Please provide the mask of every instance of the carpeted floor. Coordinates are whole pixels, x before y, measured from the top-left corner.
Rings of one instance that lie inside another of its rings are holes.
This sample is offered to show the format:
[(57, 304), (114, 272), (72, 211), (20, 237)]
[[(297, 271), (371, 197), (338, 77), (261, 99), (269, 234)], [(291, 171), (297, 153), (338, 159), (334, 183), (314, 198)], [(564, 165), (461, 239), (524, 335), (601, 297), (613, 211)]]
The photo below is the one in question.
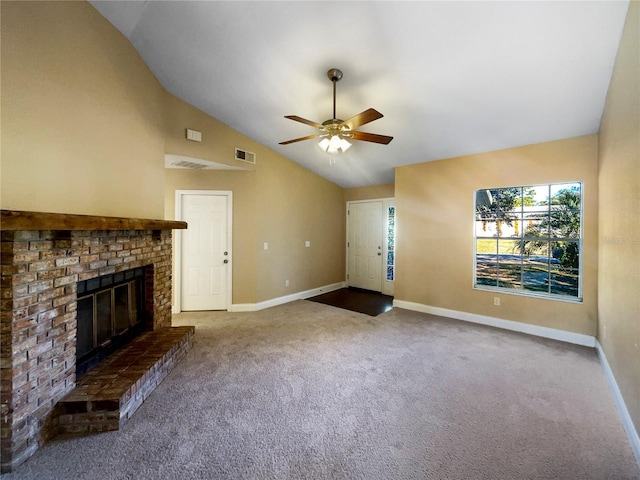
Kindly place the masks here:
[(196, 324), (195, 346), (120, 431), (52, 442), (3, 480), (26, 479), (338, 479), (386, 480), (393, 479), (640, 479), (640, 473), (594, 350), (395, 308), (375, 317), (301, 300), (255, 313), (202, 312), (176, 315), (173, 324)]

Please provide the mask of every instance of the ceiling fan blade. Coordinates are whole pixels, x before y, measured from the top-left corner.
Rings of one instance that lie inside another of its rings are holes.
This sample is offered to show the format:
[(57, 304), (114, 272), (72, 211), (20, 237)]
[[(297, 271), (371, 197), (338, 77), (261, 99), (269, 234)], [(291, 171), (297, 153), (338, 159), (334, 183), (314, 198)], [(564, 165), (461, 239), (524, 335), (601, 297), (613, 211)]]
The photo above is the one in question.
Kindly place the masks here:
[(313, 134), (315, 135), (311, 135), (294, 139), (278, 143), (281, 145), (285, 145), (293, 143), (310, 139), (320, 136), (320, 134)]
[(318, 129), (322, 129), (323, 127), (322, 125), (316, 122), (311, 121), (295, 115), (287, 115), (289, 116), (285, 116), (285, 118), (309, 125)]
[(353, 130), (363, 125), (383, 117), (381, 113), (372, 108), (368, 108), (370, 109), (364, 111), (345, 121), (340, 124), (340, 126), (346, 126), (349, 130)]
[(349, 132), (353, 139), (381, 144), (389, 144), (394, 137), (388, 136), (369, 133), (353, 131), (354, 132)]

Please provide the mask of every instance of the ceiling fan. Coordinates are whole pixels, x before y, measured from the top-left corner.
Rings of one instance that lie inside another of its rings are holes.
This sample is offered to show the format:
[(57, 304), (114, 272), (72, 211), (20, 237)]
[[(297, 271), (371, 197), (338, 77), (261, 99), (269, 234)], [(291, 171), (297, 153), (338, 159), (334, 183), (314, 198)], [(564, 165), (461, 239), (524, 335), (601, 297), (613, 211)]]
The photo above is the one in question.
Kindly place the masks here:
[(356, 128), (383, 117), (381, 113), (372, 108), (366, 110), (347, 120), (336, 119), (336, 84), (343, 76), (342, 71), (336, 68), (332, 68), (326, 74), (333, 84), (333, 118), (325, 121), (321, 124), (295, 115), (289, 115), (284, 117), (292, 120), (309, 125), (318, 129), (319, 133), (281, 142), (281, 146), (305, 140), (316, 138), (322, 138), (318, 145), (322, 150), (332, 155), (346, 151), (351, 145), (348, 140), (358, 140), (388, 145), (394, 137), (363, 132), (355, 131)]

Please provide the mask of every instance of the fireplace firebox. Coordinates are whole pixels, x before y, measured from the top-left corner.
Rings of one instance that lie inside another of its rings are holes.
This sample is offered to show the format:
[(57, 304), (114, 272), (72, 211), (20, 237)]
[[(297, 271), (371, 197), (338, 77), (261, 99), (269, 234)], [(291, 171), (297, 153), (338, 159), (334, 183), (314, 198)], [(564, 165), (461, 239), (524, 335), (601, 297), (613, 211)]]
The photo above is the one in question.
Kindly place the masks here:
[(121, 348), (145, 330), (150, 313), (146, 309), (146, 289), (149, 267), (141, 267), (82, 281), (77, 283), (77, 335), (76, 358), (76, 377), (80, 376), (116, 350)]

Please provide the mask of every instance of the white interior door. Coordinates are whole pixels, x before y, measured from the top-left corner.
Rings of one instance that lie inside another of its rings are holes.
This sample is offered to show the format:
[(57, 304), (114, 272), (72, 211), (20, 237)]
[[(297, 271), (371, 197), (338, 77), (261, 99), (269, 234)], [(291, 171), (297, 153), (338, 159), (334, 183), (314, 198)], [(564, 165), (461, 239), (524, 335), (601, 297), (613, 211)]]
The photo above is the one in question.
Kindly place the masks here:
[(229, 273), (231, 258), (229, 235), (230, 211), (229, 207), (231, 199), (228, 195), (200, 194), (183, 194), (181, 198), (181, 219), (187, 222), (188, 228), (182, 231), (181, 260), (181, 310), (186, 311), (209, 310), (226, 310), (229, 306)]
[(351, 203), (349, 207), (348, 224), (349, 237), (348, 242), (348, 282), (349, 286), (380, 292), (382, 291), (383, 238), (383, 212), (382, 201)]

